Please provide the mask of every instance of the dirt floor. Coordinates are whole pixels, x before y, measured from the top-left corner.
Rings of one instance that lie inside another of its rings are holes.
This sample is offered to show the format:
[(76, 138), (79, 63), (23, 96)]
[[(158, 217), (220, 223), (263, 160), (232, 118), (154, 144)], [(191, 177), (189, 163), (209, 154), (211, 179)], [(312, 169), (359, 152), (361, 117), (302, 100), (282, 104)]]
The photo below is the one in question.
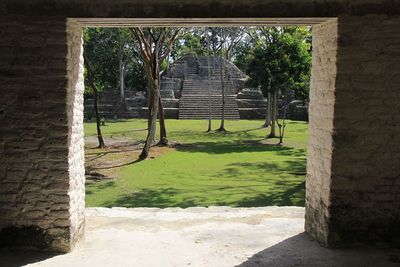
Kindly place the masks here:
[(321, 247), (304, 233), (304, 208), (293, 207), (237, 208), (219, 207), (189, 209), (171, 208), (166, 209), (148, 208), (135, 209), (115, 208), (87, 208), (86, 234), (84, 238), (71, 253), (62, 255), (48, 253), (0, 251), (0, 266), (20, 266), (31, 262), (30, 266), (54, 266), (58, 267), (69, 266), (110, 266), (114, 267), (133, 266), (147, 267), (152, 266), (219, 266), (336, 266), (400, 266), (400, 252), (392, 249), (374, 249), (368, 248), (329, 250)]

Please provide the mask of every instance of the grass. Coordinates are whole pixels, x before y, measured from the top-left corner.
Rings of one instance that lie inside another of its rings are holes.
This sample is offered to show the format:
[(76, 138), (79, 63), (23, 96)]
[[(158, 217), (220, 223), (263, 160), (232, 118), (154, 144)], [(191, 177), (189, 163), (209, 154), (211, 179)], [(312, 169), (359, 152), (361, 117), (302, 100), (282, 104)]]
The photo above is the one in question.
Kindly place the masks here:
[[(182, 145), (156, 156), (152, 159), (134, 163), (134, 155), (129, 163), (116, 169), (116, 179), (87, 184), (86, 192), (86, 206), (156, 207), (178, 207), (224, 205), (236, 207), (268, 206), (272, 205), (285, 206), (304, 206), (307, 132), (307, 124), (302, 122), (289, 121), (286, 130), (286, 136), (284, 146), (276, 146), (277, 139), (264, 140), (268, 130), (260, 128), (263, 122), (254, 120), (226, 121), (227, 133), (205, 133), (207, 121), (189, 121), (167, 120), (167, 126), (169, 141), (177, 141)], [(103, 131), (106, 143), (109, 138), (128, 140), (134, 143), (145, 139), (146, 133), (146, 121), (137, 119), (108, 122)], [(85, 136), (96, 136), (95, 123), (85, 123)], [(101, 155), (104, 151), (97, 149), (89, 152)], [(113, 153), (113, 159), (118, 158), (118, 153)], [(218, 128), (218, 122), (213, 122), (214, 128)]]

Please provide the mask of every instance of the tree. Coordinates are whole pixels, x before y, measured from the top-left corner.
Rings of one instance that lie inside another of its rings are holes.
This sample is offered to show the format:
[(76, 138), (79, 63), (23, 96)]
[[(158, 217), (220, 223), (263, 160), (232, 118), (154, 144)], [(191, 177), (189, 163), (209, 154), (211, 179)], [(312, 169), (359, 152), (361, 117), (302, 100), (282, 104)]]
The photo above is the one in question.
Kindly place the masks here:
[[(98, 92), (119, 89), (120, 98), (122, 103), (124, 102), (125, 92), (128, 88), (142, 91), (146, 89), (146, 76), (143, 70), (143, 63), (139, 55), (132, 44), (131, 39), (131, 34), (129, 30), (124, 28), (85, 28), (84, 33), (84, 49), (87, 57), (91, 64), (93, 72), (93, 81), (97, 88)], [(86, 92), (92, 91), (88, 86)]]
[[(221, 123), (219, 129), (217, 130), (222, 132), (226, 131), (225, 126), (225, 105), (226, 101), (225, 90), (226, 82), (227, 74), (227, 68), (226, 63), (231, 60), (233, 48), (239, 43), (243, 36), (242, 28), (230, 28), (210, 27), (205, 30), (206, 38), (203, 42), (206, 44), (207, 50), (211, 50), (213, 55), (222, 57), (220, 65), (221, 92), (222, 96), (221, 115)], [(211, 121), (209, 118), (209, 131), (211, 127)]]
[(87, 57), (85, 52), (83, 53), (84, 57), (84, 62), (86, 69), (87, 75), (87, 79), (89, 83), (89, 85), (93, 92), (94, 100), (94, 108), (96, 120), (96, 127), (99, 145), (97, 146), (100, 148), (104, 148), (105, 146), (104, 140), (102, 136), (100, 118), (98, 108), (98, 91), (95, 84), (93, 77), (94, 77), (93, 71), (90, 63)]
[(271, 118), (266, 117), (266, 124), (270, 121), (271, 129), (269, 137), (276, 137), (275, 126), (278, 113), (278, 94), (287, 95), (294, 93), (295, 96), (308, 96), (311, 61), (310, 45), (309, 40), (310, 32), (309, 28), (303, 27), (259, 27), (246, 31), (252, 41), (253, 48), (248, 50), (248, 55), (244, 58), (246, 71), (250, 77), (249, 84), (254, 87), (260, 87), (264, 94), (268, 96), (267, 114), (271, 114)]
[(145, 144), (139, 158), (141, 160), (147, 158), (152, 143), (155, 135), (157, 115), (158, 115), (160, 123), (160, 145), (167, 145), (168, 141), (166, 132), (163, 109), (160, 94), (160, 66), (169, 54), (176, 39), (181, 29), (163, 28), (130, 28), (131, 32), (134, 37), (134, 41), (144, 63), (145, 69), (147, 75), (148, 95), (148, 133)]

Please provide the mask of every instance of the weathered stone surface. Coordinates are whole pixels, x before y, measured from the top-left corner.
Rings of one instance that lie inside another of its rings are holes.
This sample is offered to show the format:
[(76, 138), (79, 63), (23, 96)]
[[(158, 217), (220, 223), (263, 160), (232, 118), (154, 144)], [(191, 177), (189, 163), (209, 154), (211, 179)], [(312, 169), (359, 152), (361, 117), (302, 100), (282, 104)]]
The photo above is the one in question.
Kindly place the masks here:
[(400, 172), (399, 122), (400, 50), (399, 29), (400, 2), (373, 0), (301, 0), (251, 0), (162, 1), (152, 0), (146, 2), (135, 0), (109, 1), (47, 0), (5, 0), (0, 3), (0, 87), (0, 163), (0, 240), (18, 240), (30, 233), (25, 244), (65, 251), (70, 249), (82, 230), (84, 189), (82, 137), (81, 58), (81, 26), (65, 18), (78, 16), (87, 25), (113, 25), (135, 23), (106, 18), (164, 18), (159, 23), (168, 18), (227, 18), (229, 23), (237, 23), (239, 18), (271, 18), (283, 24), (289, 24), (297, 21), (315, 23), (321, 22), (323, 17), (335, 17), (315, 26), (313, 30), (313, 66), (310, 99), (310, 118), (307, 172), (306, 205), (306, 231), (325, 245), (341, 245), (348, 241), (387, 241), (399, 237), (400, 213)]
[(288, 0), (284, 1), (278, 0), (213, 0), (191, 1), (174, 0), (170, 1), (150, 0), (145, 2), (138, 0), (123, 0), (116, 3), (105, 0), (89, 1), (91, 0), (47, 0), (45, 5), (42, 0), (3, 0), (1, 4), (0, 14), (5, 15), (11, 14), (22, 15), (54, 15), (85, 18), (102, 18), (106, 17), (115, 18), (192, 18), (257, 18), (261, 17), (266, 18), (302, 18), (325, 17), (333, 17), (343, 14), (354, 15), (377, 14), (400, 14), (400, 3), (396, 1), (368, 0), (304, 0), (300, 2), (297, 0)]
[[(308, 166), (306, 210), (306, 230), (325, 244), (333, 246), (356, 241), (391, 241), (400, 238), (400, 203), (398, 197), (400, 188), (396, 182), (400, 176), (400, 150), (396, 140), (399, 140), (400, 116), (393, 116), (393, 111), (400, 111), (400, 106), (398, 90), (399, 83), (396, 66), (400, 56), (400, 37), (397, 33), (400, 22), (400, 17), (373, 16), (357, 17), (342, 16), (337, 19), (314, 28), (314, 44), (313, 75), (310, 99), (310, 133), (308, 149)], [(371, 71), (371, 65), (375, 66), (376, 72)]]
[[(63, 251), (69, 251), (82, 231), (84, 200), (83, 115), (83, 86), (81, 58), (81, 27), (62, 18), (26, 18), (12, 22), (0, 18), (0, 33), (8, 38), (2, 38), (0, 49), (0, 82), (2, 86), (0, 97), (0, 115), (2, 127), (0, 129), (1, 156), (0, 174), (0, 239), (3, 245), (11, 244), (32, 246)], [(54, 227), (60, 227), (58, 234), (53, 234), (48, 231)], [(60, 220), (64, 222), (62, 226), (57, 224)]]
[[(400, 178), (400, 151), (398, 143), (400, 139), (400, 116), (392, 114), (400, 112), (399, 91), (400, 81), (397, 66), (400, 56), (400, 37), (398, 30), (400, 23), (400, 17), (370, 16), (359, 18), (344, 16), (339, 18), (338, 56), (337, 61), (338, 70), (335, 93), (336, 103), (334, 121), (332, 173), (331, 215), (332, 219), (330, 227), (332, 234), (332, 242), (357, 241), (369, 240), (374, 241), (400, 239), (400, 203), (399, 199), (400, 187), (396, 183)], [(371, 66), (375, 66), (375, 71), (371, 71)]]
[(170, 99), (175, 99), (174, 92), (175, 91), (171, 90), (163, 89), (165, 90), (160, 90), (160, 94), (161, 98)]
[(290, 102), (287, 109), (287, 115), (286, 113), (287, 118), (291, 119), (292, 120), (304, 121), (308, 121), (308, 106), (304, 101), (298, 100), (294, 100)]
[(162, 99), (163, 107), (166, 108), (179, 108), (179, 100), (177, 99)]
[(259, 89), (253, 88), (244, 88), (238, 93), (237, 98), (238, 99), (251, 99), (258, 100), (263, 99), (263, 95), (261, 91)]
[(337, 73), (337, 67), (336, 63), (337, 51), (338, 25), (337, 19), (333, 19), (320, 25), (313, 27), (313, 63), (310, 93), (310, 104), (309, 135), (307, 153), (306, 211), (306, 220), (305, 227), (306, 231), (323, 244), (329, 245), (328, 240), (330, 233), (329, 227), (330, 223), (331, 188), (330, 189), (332, 174), (331, 166), (332, 162), (333, 139), (332, 141), (333, 128), (335, 80)]
[(264, 119), (266, 116), (266, 109), (264, 108), (241, 108), (237, 109), (239, 110), (240, 119), (250, 119), (248, 120), (255, 119)]

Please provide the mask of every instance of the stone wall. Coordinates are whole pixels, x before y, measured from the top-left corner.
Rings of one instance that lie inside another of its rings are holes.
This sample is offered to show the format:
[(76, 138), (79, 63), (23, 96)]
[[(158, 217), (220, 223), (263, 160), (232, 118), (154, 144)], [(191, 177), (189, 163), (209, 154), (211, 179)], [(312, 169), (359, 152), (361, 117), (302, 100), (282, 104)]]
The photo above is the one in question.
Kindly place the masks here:
[[(400, 14), (400, 1), (391, 0), (300, 0), (228, 0), (194, 0), (190, 1), (176, 0), (165, 1), (161, 0), (118, 0), (118, 2), (106, 0), (2, 0), (0, 4), (0, 15), (8, 15), (13, 14), (33, 16), (56, 16), (54, 15), (76, 18), (98, 18), (235, 18), (231, 21), (237, 23), (237, 18), (276, 18), (271, 24), (276, 25), (276, 20), (284, 24), (289, 22), (285, 18), (294, 18), (302, 23), (313, 22), (313, 18), (324, 17), (334, 17), (345, 14), (350, 15), (381, 14)], [(96, 25), (95, 21), (90, 25)]]
[(83, 218), (83, 185), (84, 181), (82, 125), (82, 82), (78, 66), (80, 53), (80, 31), (76, 26), (68, 25), (65, 19), (46, 18), (2, 19), (0, 21), (0, 84), (1, 88), (0, 101), (0, 162), (0, 235), (0, 245), (14, 246), (33, 246), (45, 249), (50, 248), (61, 251), (68, 251), (72, 246), (72, 242), (80, 231)]
[(338, 56), (337, 63), (338, 70), (335, 94), (335, 114), (333, 122), (335, 130), (333, 136), (334, 149), (332, 158), (331, 199), (332, 205), (330, 213), (331, 219), (330, 230), (332, 234), (331, 243), (354, 241), (363, 241), (367, 240), (376, 241), (400, 239), (400, 92), (400, 17), (376, 16), (354, 17), (344, 16), (339, 18)]
[[(399, 70), (400, 54), (399, 25), (400, 1), (354, 0), (251, 0), (159, 1), (122, 0), (117, 3), (106, 0), (91, 1), (87, 0), (5, 0), (0, 2), (0, 125), (0, 246), (31, 246), (62, 251), (70, 251), (82, 228), (83, 212), (83, 166), (81, 111), (81, 73), (77, 69), (80, 59), (80, 28), (71, 21), (67, 22), (66, 17), (79, 17), (85, 25), (125, 25), (136, 22), (130, 19), (118, 20), (113, 18), (159, 18), (158, 24), (169, 18), (229, 18), (226, 23), (239, 23), (241, 18), (269, 18), (273, 24), (319, 23), (327, 17), (337, 17), (314, 27), (314, 48), (310, 109), (310, 134), (308, 150), (306, 201), (306, 231), (325, 245), (342, 245), (349, 241), (388, 241), (399, 236), (400, 200), (399, 170), (400, 162), (399, 132), (400, 119)], [(200, 23), (194, 19), (189, 22)]]
[(83, 116), (84, 70), (83, 49), (82, 30), (82, 26), (73, 20), (67, 20), (68, 53), (67, 58), (69, 59), (67, 67), (68, 71), (67, 105), (68, 123), (69, 130), (68, 133), (68, 161), (69, 189), (68, 193), (69, 197), (70, 227), (70, 247), (73, 247), (83, 233), (84, 227), (85, 192), (84, 141)]
[(322, 243), (328, 245), (329, 221), (330, 192), (331, 176), (332, 141), (333, 127), (335, 81), (337, 72), (336, 65), (336, 61), (338, 30), (337, 19), (332, 19), (322, 24), (313, 27), (313, 48), (312, 75), (310, 92), (309, 121), (309, 135), (307, 153), (307, 170), (306, 193), (306, 231), (316, 238)]
[(400, 238), (400, 144), (400, 115), (399, 89), (400, 83), (400, 36), (398, 32), (400, 24), (400, 17), (374, 16), (354, 17), (340, 16), (338, 22), (332, 21), (322, 26), (314, 27), (314, 40), (313, 77), (311, 86), (310, 119), (310, 133), (308, 151), (306, 230), (323, 243), (332, 246), (353, 242), (393, 241)]

